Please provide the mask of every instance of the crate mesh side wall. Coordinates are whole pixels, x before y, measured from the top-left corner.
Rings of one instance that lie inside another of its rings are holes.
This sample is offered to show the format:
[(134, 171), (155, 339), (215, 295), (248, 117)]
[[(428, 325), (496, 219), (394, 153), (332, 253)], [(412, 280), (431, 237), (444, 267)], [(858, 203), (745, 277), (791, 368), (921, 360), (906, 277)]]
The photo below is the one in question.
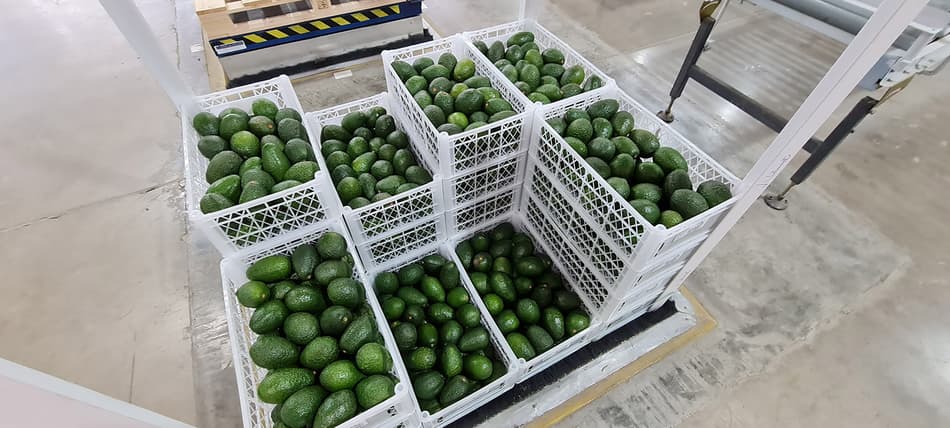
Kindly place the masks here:
[(610, 291), (606, 286), (589, 267), (588, 261), (578, 255), (568, 242), (566, 238), (558, 231), (553, 223), (536, 204), (532, 199), (528, 198), (523, 215), (531, 233), (550, 253), (552, 258), (556, 258), (561, 263), (562, 269), (561, 273), (569, 278), (579, 296), (587, 302), (589, 307), (594, 311), (591, 315), (596, 318), (609, 297)]
[(256, 201), (254, 206), (242, 208), (233, 208), (210, 214), (206, 218), (214, 222), (229, 239), (233, 243), (239, 248), (247, 247), (295, 230), (328, 220), (329, 212), (320, 199), (317, 185), (318, 179)]
[(592, 263), (592, 267), (598, 270), (605, 280), (612, 284), (616, 283), (623, 273), (627, 265), (622, 254), (618, 254), (590, 225), (588, 221), (579, 213), (575, 209), (562, 193), (550, 190), (555, 187), (539, 168), (532, 168), (528, 187), (529, 195), (539, 208), (543, 209), (554, 222), (562, 233), (572, 240), (578, 248), (583, 248)]
[(393, 196), (392, 201), (386, 200), (379, 206), (368, 206), (352, 212), (355, 216), (361, 227), (364, 235), (363, 239), (371, 239), (384, 233), (438, 214), (435, 207), (436, 203), (431, 186), (417, 189), (402, 195)]
[(375, 270), (382, 265), (386, 265), (389, 261), (408, 254), (413, 254), (428, 247), (436, 246), (444, 237), (442, 227), (442, 216), (436, 216), (419, 224), (383, 237), (359, 244), (359, 251), (368, 270)]
[[(478, 166), (488, 161), (521, 151), (524, 147), (522, 140), (527, 114), (523, 114), (528, 107), (503, 82), (504, 77), (474, 51), (459, 37), (453, 37), (397, 50), (384, 52), (384, 70), (389, 91), (402, 105), (402, 110), (407, 116), (410, 135), (421, 137), (426, 156), (435, 164), (439, 165), (441, 175), (452, 175)], [(439, 55), (446, 52), (455, 54), (458, 60), (466, 58), (472, 59), (476, 67), (476, 74), (488, 78), (493, 86), (512, 106), (517, 115), (507, 119), (452, 136), (438, 132), (412, 97), (391, 66), (392, 61), (400, 60), (411, 64), (415, 59), (425, 56), (437, 61)]]
[(630, 256), (643, 236), (646, 222), (632, 207), (608, 186), (601, 185), (584, 160), (580, 159), (567, 144), (560, 141), (553, 130), (545, 124), (541, 124), (539, 144), (534, 152), (537, 156), (537, 165), (556, 178), (554, 191), (558, 191), (575, 199), (587, 212), (588, 216), (592, 219), (626, 256)]
[(459, 206), (517, 184), (522, 179), (522, 171), (527, 159), (522, 155), (516, 155), (515, 157), (509, 158), (475, 171), (461, 174), (446, 180), (449, 187), (449, 203), (451, 207)]
[(474, 231), (511, 213), (517, 208), (518, 197), (521, 191), (519, 187), (514, 187), (500, 193), (447, 212), (452, 230), (449, 231), (450, 235)]
[[(374, 203), (359, 209), (343, 208), (348, 223), (358, 225), (356, 229), (350, 228), (357, 243), (361, 243), (390, 231), (435, 215), (443, 210), (440, 199), (435, 193), (440, 190), (440, 183), (433, 176), (433, 181), (407, 192), (392, 196), (381, 202)], [(345, 115), (352, 112), (364, 111), (377, 106), (383, 107), (394, 117), (397, 129), (407, 133), (400, 115), (396, 114), (396, 109), (388, 94), (384, 93), (305, 115), (307, 119), (313, 126), (318, 135), (324, 125), (339, 124)], [(430, 169), (411, 144), (409, 150), (419, 165), (435, 176), (436, 172)], [(322, 151), (322, 139), (318, 137), (317, 150)], [(322, 153), (316, 153), (319, 157), (323, 158)]]

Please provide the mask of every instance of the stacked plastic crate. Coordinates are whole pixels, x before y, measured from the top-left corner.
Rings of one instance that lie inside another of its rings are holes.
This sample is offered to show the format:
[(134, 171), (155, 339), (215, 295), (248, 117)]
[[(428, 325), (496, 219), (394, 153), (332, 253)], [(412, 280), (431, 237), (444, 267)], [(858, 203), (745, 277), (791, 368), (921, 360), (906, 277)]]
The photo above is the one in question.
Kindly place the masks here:
[[(221, 264), (229, 326), (246, 426), (272, 426), (264, 404), (257, 400), (254, 389), (264, 373), (249, 362), (248, 347), (255, 335), (247, 330), (248, 310), (237, 305), (233, 291), (243, 283), (245, 266), (264, 256), (284, 252), (332, 230), (347, 236), (349, 250), (358, 256), (356, 275), (363, 284), (385, 341), (396, 362), (393, 374), (399, 381), (394, 397), (348, 422), (346, 426), (444, 426), (547, 367), (665, 301), (676, 285), (670, 282), (735, 201), (735, 197), (669, 229), (648, 222), (545, 122), (563, 115), (568, 108), (585, 108), (602, 99), (615, 99), (634, 116), (636, 127), (654, 132), (662, 145), (677, 149), (686, 159), (692, 183), (715, 179), (735, 187), (739, 179), (616, 87), (615, 82), (535, 21), (520, 21), (402, 49), (382, 53), (388, 92), (306, 115), (304, 121), (321, 169), (313, 181), (273, 195), (207, 215), (198, 211), (198, 202), (207, 185), (202, 176), (207, 163), (196, 151), (197, 136), (187, 122), (197, 111), (219, 112), (228, 107), (248, 108), (253, 98), (266, 97), (282, 107), (301, 108), (286, 77), (195, 99), (194, 105), (182, 107), (189, 211), (192, 220), (227, 257)], [(504, 358), (507, 374), (434, 415), (421, 411), (385, 320), (370, 282), (381, 272), (393, 270), (436, 252), (460, 266), (462, 284), (479, 310), (496, 353)], [(592, 320), (588, 328), (529, 360), (516, 358), (476, 290), (454, 249), (458, 243), (505, 221), (532, 238), (536, 250), (550, 258), (566, 287), (577, 294)], [(378, 106), (394, 117), (397, 127), (408, 135), (412, 152), (434, 177), (431, 182), (357, 209), (342, 205), (321, 150), (321, 128), (340, 123), (345, 114)], [(445, 52), (474, 60), (477, 74), (486, 77), (517, 114), (478, 128), (452, 135), (437, 131), (389, 64), (397, 59), (410, 63), (421, 57), (435, 59)], [(580, 65), (603, 82), (605, 86), (546, 105), (533, 103), (475, 47), (474, 42), (503, 42), (518, 31), (531, 31), (540, 49), (556, 48), (565, 54), (565, 66)]]
[[(209, 186), (204, 174), (209, 162), (197, 148), (199, 136), (192, 126), (191, 119), (200, 112), (209, 112), (215, 114), (232, 107), (250, 111), (253, 100), (263, 98), (271, 100), (280, 108), (288, 107), (303, 112), (289, 79), (285, 76), (224, 91), (197, 97), (188, 105), (180, 106), (182, 125), (185, 172), (186, 206), (191, 224), (211, 241), (221, 254), (227, 255), (294, 231), (339, 217), (339, 206), (333, 203), (329, 178), (324, 170), (317, 172), (314, 179), (301, 185), (241, 204), (207, 214), (200, 211), (200, 200)], [(315, 139), (315, 135), (305, 123), (311, 144)]]
[[(474, 230), (516, 209), (519, 200), (534, 105), (526, 101), (517, 90), (513, 89), (501, 73), (460, 35), (447, 38), (398, 50), (383, 52), (384, 71), (389, 92), (397, 99), (412, 137), (417, 141), (427, 163), (442, 176), (446, 207), (446, 229), (449, 236)], [(460, 60), (468, 57), (474, 61), (476, 74), (487, 77), (493, 87), (510, 103), (517, 114), (506, 119), (454, 135), (439, 132), (429, 120), (390, 65), (393, 61), (400, 60), (410, 63), (423, 56), (435, 60), (446, 51), (453, 54)]]
[[(398, 105), (390, 94), (384, 93), (316, 112), (306, 114), (305, 118), (316, 135), (317, 157), (322, 169), (327, 169), (321, 146), (321, 129), (328, 124), (338, 125), (347, 113), (369, 110), (373, 107), (382, 107), (395, 118), (396, 128), (409, 134), (411, 154), (433, 175), (433, 180), (428, 183), (357, 209), (342, 205), (342, 215), (355, 242), (360, 257), (369, 271), (396, 258), (428, 251), (437, 246), (445, 239), (444, 218), (443, 214), (445, 210), (442, 193), (442, 181), (436, 169), (425, 162), (425, 152), (418, 137), (408, 132), (412, 127), (400, 112), (402, 106)], [(337, 204), (342, 204), (337, 193), (330, 190)]]
[(722, 181), (734, 189), (739, 179), (611, 83), (602, 89), (584, 94), (571, 102), (538, 110), (535, 125), (537, 144), (531, 145), (525, 186), (531, 196), (523, 201), (524, 207), (536, 207), (554, 220), (579, 257), (593, 270), (594, 276), (587, 287), (603, 289), (604, 300), (598, 305), (603, 313), (604, 334), (663, 302), (669, 283), (732, 205), (736, 198), (730, 199), (670, 229), (649, 222), (614, 190), (545, 120), (555, 117), (561, 117), (568, 108), (585, 108), (602, 99), (619, 100), (620, 109), (632, 113), (638, 128), (648, 130), (658, 136), (661, 145), (677, 149), (686, 160), (691, 181), (697, 184), (712, 179)]

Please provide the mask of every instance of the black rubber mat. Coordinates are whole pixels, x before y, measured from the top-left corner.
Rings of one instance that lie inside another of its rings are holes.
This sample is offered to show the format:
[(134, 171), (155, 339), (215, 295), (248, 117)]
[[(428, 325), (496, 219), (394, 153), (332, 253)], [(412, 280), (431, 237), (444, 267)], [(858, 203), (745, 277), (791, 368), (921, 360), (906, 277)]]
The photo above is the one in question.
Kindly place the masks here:
[(677, 312), (675, 305), (671, 300), (655, 311), (649, 312), (623, 326), (597, 341), (591, 343), (544, 370), (540, 372), (488, 403), (451, 424), (452, 428), (472, 427), (483, 423), (495, 415), (529, 398), (536, 392), (556, 382), (565, 377), (574, 370), (594, 360), (599, 356), (619, 346), (628, 339), (667, 319)]
[(401, 48), (433, 40), (433, 38), (427, 29), (421, 33), (412, 35), (406, 38), (386, 44), (355, 50), (342, 55), (328, 57), (291, 66), (278, 68), (250, 75), (241, 76), (228, 81), (227, 87), (231, 88), (273, 78), (283, 74), (292, 75), (326, 68), (338, 64), (380, 54), (382, 51)]

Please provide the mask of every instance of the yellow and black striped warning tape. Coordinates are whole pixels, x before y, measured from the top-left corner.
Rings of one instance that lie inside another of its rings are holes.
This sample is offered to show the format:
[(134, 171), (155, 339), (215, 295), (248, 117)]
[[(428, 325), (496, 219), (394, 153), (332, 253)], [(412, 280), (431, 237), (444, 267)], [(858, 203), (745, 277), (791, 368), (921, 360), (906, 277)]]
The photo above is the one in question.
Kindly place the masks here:
[(218, 56), (224, 56), (315, 37), (347, 30), (415, 16), (421, 14), (421, 2), (411, 1), (393, 5), (365, 10), (357, 12), (284, 26), (230, 37), (211, 40), (210, 43)]

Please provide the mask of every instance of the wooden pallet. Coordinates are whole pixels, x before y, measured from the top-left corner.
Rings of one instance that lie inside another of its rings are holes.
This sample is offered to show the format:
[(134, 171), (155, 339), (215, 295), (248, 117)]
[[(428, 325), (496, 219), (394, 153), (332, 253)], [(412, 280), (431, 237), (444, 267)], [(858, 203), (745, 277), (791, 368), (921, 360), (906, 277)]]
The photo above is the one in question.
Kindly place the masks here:
[(242, 22), (234, 22), (231, 16), (249, 12), (252, 13), (260, 9), (299, 2), (301, 0), (195, 0), (195, 8), (207, 40), (233, 36), (278, 27), (350, 13), (363, 10), (387, 6), (404, 2), (406, 0), (362, 0), (350, 1), (339, 4), (334, 4), (329, 0), (313, 0), (309, 2), (312, 9), (293, 12)]

